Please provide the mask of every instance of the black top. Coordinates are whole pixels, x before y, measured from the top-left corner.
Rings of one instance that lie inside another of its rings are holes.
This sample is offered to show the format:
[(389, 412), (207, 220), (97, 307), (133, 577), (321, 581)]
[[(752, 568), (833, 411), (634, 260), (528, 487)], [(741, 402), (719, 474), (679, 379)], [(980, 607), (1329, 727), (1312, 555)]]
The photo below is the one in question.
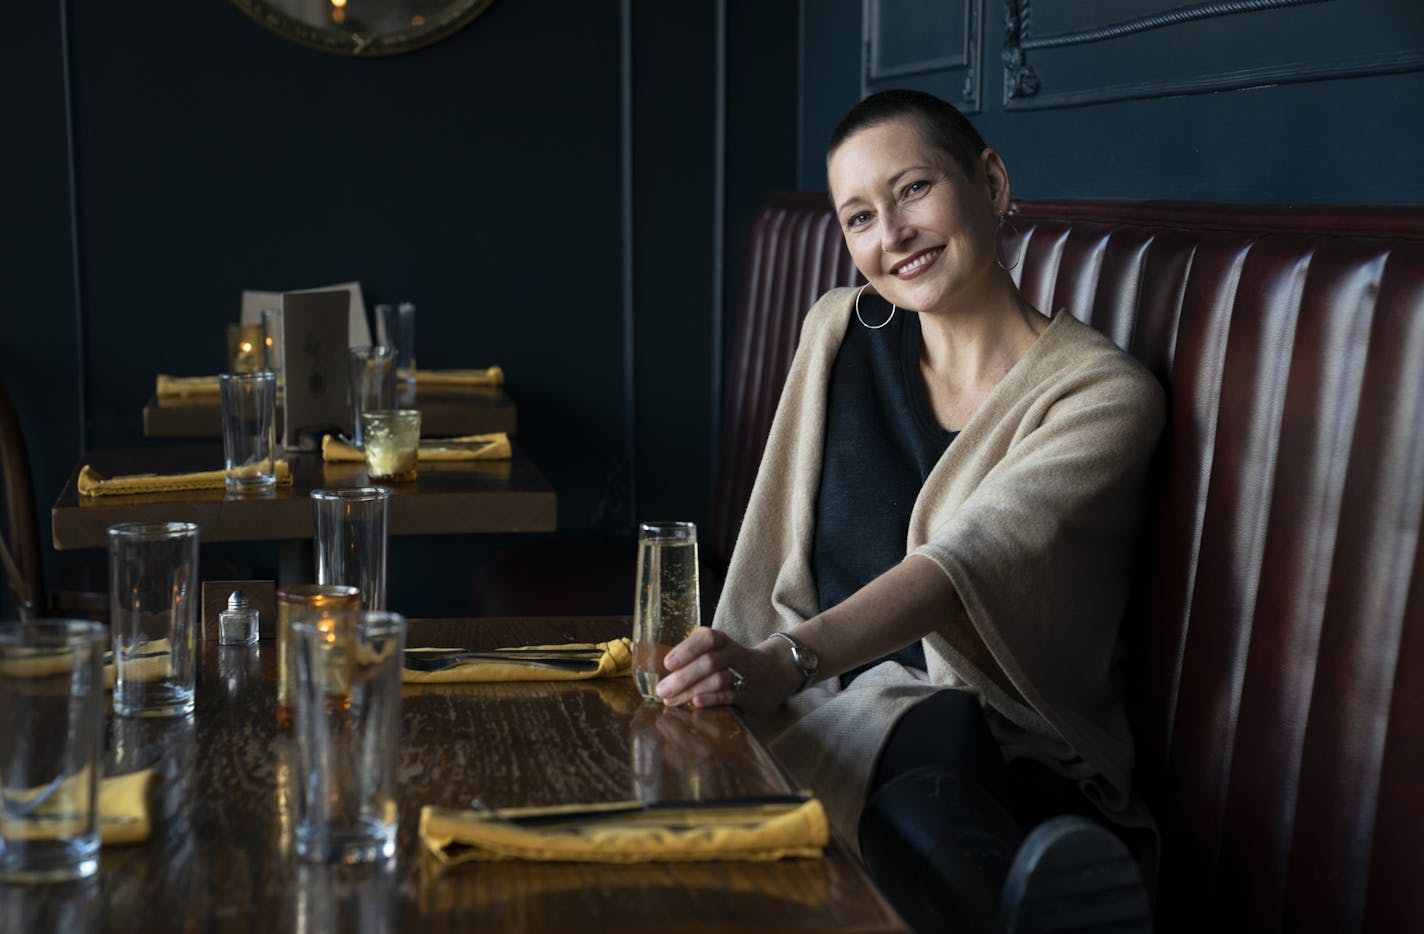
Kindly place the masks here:
[[(887, 326), (871, 331), (852, 316), (832, 369), (828, 390), (822, 471), (816, 510), (812, 560), (821, 611), (836, 605), (905, 558), (909, 518), (922, 484), (957, 433), (940, 428), (933, 416), (919, 364), (922, 342), (918, 315), (898, 310)], [(886, 657), (924, 671), (926, 658), (919, 640)], [(884, 321), (891, 307), (882, 299), (866, 293), (860, 307), (867, 322)], [(845, 685), (881, 659), (841, 675), (841, 684)]]

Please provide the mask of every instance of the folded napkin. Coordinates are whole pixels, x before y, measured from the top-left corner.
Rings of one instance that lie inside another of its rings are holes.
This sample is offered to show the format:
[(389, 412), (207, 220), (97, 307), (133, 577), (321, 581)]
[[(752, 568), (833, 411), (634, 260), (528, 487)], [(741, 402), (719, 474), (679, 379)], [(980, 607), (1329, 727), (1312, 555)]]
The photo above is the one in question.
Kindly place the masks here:
[[(422, 462), (486, 460), (509, 460), (512, 456), (512, 449), (507, 433), (501, 432), (436, 439), (424, 439), (419, 442), (418, 460)], [(322, 455), (325, 462), (362, 462), (366, 459), (363, 451), (331, 435), (324, 435), (322, 443)]]
[(602, 643), (576, 643), (503, 648), (486, 651), (477, 651), (454, 648), (410, 648), (406, 650), (402, 679), (406, 683), (548, 681), (577, 680), (623, 676), (631, 672), (631, 639), (621, 638)]
[[(81, 469), (77, 482), (78, 493), (83, 496), (121, 495), (181, 491), (223, 490), (226, 483), (226, 470), (216, 470), (177, 474), (146, 474), (106, 477), (85, 464)], [(293, 480), (288, 461), (278, 459), (275, 463), (276, 482), (278, 486), (290, 486)]]
[[(135, 682), (148, 682), (168, 677), (171, 673), (171, 645), (168, 639), (162, 638), (126, 647), (122, 658), (127, 680)], [(112, 690), (115, 682), (113, 651), (107, 651), (104, 660), (104, 677), (106, 689)]]
[(156, 378), (155, 394), (159, 399), (170, 398), (216, 396), (220, 393), (219, 376), (177, 377), (160, 373)]
[(101, 844), (109, 845), (142, 842), (149, 837), (151, 826), (148, 801), (149, 788), (155, 773), (154, 768), (102, 779), (100, 783), (98, 802)]
[(791, 795), (774, 800), (712, 801), (646, 805), (641, 802), (620, 802), (606, 805), (471, 811), (425, 806), (421, 811), (420, 834), (427, 846), (443, 864), (451, 865), (474, 860), (511, 859), (627, 863), (660, 861), (737, 860), (767, 861), (791, 857), (810, 858), (820, 856), (829, 839), (829, 822), (819, 801), (809, 796)]
[[(148, 789), (156, 770), (149, 769), (103, 779), (99, 783), (97, 810), (101, 844), (123, 844), (143, 841), (148, 838), (151, 830), (148, 802)], [(90, 774), (87, 768), (79, 773), (52, 784), (30, 789), (4, 788), (8, 808), (22, 808), (25, 814), (41, 817), (53, 817), (75, 812), (83, 807), (79, 796), (86, 793)], [(49, 839), (68, 828), (54, 820), (32, 823), (16, 819), (7, 823), (6, 834), (16, 839)], [(77, 820), (72, 826), (71, 833), (80, 830)]]
[(504, 374), (502, 368), (496, 365), (481, 369), (447, 370), (415, 370), (417, 391), (421, 388), (462, 387), (479, 386), (499, 387), (504, 383)]

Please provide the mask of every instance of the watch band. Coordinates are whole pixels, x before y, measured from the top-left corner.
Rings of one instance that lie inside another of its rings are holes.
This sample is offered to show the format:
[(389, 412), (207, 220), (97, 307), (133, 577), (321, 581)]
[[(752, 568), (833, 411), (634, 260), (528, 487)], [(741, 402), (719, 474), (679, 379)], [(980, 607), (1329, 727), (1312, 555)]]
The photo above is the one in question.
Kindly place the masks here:
[(783, 640), (791, 647), (793, 661), (803, 677), (802, 685), (797, 689), (797, 693), (805, 689), (811, 682), (817, 672), (819, 665), (819, 659), (816, 653), (785, 632), (777, 631), (770, 635)]

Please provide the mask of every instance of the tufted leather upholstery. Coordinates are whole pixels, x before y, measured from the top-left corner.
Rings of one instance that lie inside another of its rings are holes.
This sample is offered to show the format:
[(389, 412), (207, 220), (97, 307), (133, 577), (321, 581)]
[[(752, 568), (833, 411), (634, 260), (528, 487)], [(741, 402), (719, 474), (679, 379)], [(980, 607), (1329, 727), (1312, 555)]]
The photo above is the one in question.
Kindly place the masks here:
[[(1424, 840), (1424, 488), (1424, 209), (1292, 209), (1104, 202), (1017, 202), (1001, 245), (1027, 298), (1041, 309), (1065, 308), (1107, 334), (1149, 366), (1169, 390), (1169, 424), (1154, 482), (1154, 509), (1130, 619), (1129, 677), (1143, 788), (1160, 819), (1165, 843), (1158, 913), (1160, 931), (1424, 931), (1424, 899), (1413, 842)], [(773, 196), (756, 224), (728, 379), (708, 558), (724, 562), (730, 552), (804, 313), (825, 288), (856, 281), (823, 195), (798, 193)]]
[(724, 379), (723, 412), (709, 532), (698, 544), (705, 561), (719, 571), (726, 570), (770, 429), (775, 410), (799, 337), (803, 317), (819, 296), (833, 287), (863, 282), (850, 259), (825, 193), (787, 192), (775, 195), (757, 215), (749, 247), (743, 288), (735, 318), (733, 344)]

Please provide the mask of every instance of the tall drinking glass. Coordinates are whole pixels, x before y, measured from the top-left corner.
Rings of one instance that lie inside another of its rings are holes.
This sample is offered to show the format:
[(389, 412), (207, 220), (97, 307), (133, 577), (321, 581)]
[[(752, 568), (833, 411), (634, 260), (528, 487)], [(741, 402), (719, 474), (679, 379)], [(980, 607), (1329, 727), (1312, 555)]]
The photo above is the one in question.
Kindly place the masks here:
[(0, 728), (0, 881), (41, 882), (75, 879), (93, 875), (98, 869), (99, 839), (96, 804), (103, 738), (104, 708), (103, 654), (108, 631), (98, 623), (74, 620), (36, 620), (0, 625), (0, 705), (5, 723)]
[(295, 676), (295, 709), (297, 760), (297, 852), (309, 860), (354, 863), (381, 859), (394, 855), (397, 820), (395, 780), (400, 734), (401, 668), (405, 637), (405, 618), (393, 613), (333, 613), (307, 617), (292, 624), (291, 652)]
[(298, 621), (330, 614), (334, 612), (359, 612), (361, 604), (360, 591), (354, 586), (319, 584), (301, 584), (279, 587), (276, 592), (277, 606), (277, 696), (276, 713), (279, 726), (289, 728), (293, 721), (293, 698), (295, 694), (295, 672), (291, 657), (291, 635), (293, 627)]
[(700, 623), (699, 578), (696, 527), (691, 522), (655, 522), (640, 524), (638, 537), (637, 584), (632, 640), (634, 679), (642, 695), (649, 700), (658, 700), (655, 689), (660, 678), (668, 673), (664, 661), (668, 651), (692, 633)]
[(270, 489), (275, 485), (275, 423), (276, 375), (269, 371), (242, 374), (225, 373), (220, 375), (220, 393), (227, 490), (234, 492), (255, 492)]
[(395, 407), (395, 350), (389, 346), (374, 346), (354, 347), (348, 348), (348, 405), (350, 417), (350, 436), (356, 447), (363, 446), (361, 414), (366, 411), (391, 409)]
[(284, 349), (282, 312), (280, 308), (270, 308), (261, 310), (261, 323), (263, 339), (263, 368), (276, 374), (279, 389), (284, 385)]
[(400, 396), (399, 403), (408, 407), (416, 395), (416, 305), (412, 302), (403, 302), (398, 305), (376, 305), (376, 322), (380, 329), (380, 340), (396, 348), (396, 393)]
[(386, 610), (388, 531), (390, 491), (380, 487), (359, 487), (350, 489), (314, 490), (311, 494), (314, 529), (313, 541), (317, 583), (356, 586), (361, 593), (361, 608), (367, 610)]
[(117, 524), (109, 528), (111, 630), (114, 656), (114, 710), (124, 716), (184, 716), (194, 710), (195, 654), (199, 592), (197, 575), (199, 536), (197, 524), (185, 522)]

